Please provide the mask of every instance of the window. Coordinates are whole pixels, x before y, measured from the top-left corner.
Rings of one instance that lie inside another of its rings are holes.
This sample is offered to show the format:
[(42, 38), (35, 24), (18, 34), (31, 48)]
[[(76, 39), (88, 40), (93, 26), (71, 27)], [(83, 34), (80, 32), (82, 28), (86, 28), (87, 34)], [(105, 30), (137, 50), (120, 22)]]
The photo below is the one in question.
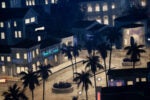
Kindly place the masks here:
[(11, 57), (8, 56), (7, 59), (8, 63), (9, 62), (11, 61)]
[(127, 85), (133, 85), (133, 81), (127, 81)]
[(14, 21), (14, 27), (18, 26), (17, 25), (16, 21)]
[(4, 27), (4, 23), (2, 22), (0, 22), (0, 27)]
[(36, 53), (38, 56), (39, 52), (39, 49), (36, 49)]
[(8, 24), (8, 28), (12, 27), (11, 26), (9, 21)]
[(48, 4), (48, 0), (45, 0), (45, 4)]
[(32, 0), (32, 5), (35, 5), (35, 0)]
[(139, 78), (136, 78), (136, 82), (140, 82)]
[(24, 53), (24, 59), (27, 59), (27, 53)]
[(1, 61), (4, 61), (4, 56), (1, 56)]
[(143, 82), (146, 82), (146, 78), (141, 78), (142, 83)]
[(34, 59), (35, 57), (35, 51), (32, 51), (32, 55)]
[(141, 0), (141, 6), (146, 6), (146, 0)]
[(57, 55), (54, 56), (55, 62), (59, 61), (58, 60)]
[(108, 20), (108, 16), (104, 16), (104, 24), (108, 24), (107, 25), (109, 24)]
[(32, 17), (31, 20), (31, 22), (35, 22), (35, 17)]
[(38, 42), (41, 41), (41, 36), (38, 36)]
[(97, 12), (101, 11), (100, 10), (99, 4), (96, 4), (95, 11)]
[(29, 24), (30, 23), (30, 19), (25, 19), (25, 24)]
[(96, 20), (98, 23), (102, 23), (102, 21), (100, 17), (99, 16)]
[(32, 64), (33, 71), (36, 71), (36, 65), (34, 64)]
[(16, 53), (16, 58), (19, 59), (20, 58), (20, 54), (18, 53)]
[(15, 31), (15, 38), (19, 37), (18, 36), (17, 31)]
[(103, 5), (103, 11), (107, 11), (108, 9), (108, 7), (106, 3)]
[(5, 33), (3, 32), (1, 32), (1, 39), (5, 39)]
[(22, 35), (21, 31), (18, 31), (18, 37), (21, 38), (22, 36)]
[(5, 72), (6, 71), (5, 66), (2, 66), (2, 72)]
[(51, 0), (51, 2), (52, 4), (57, 3), (57, 0)]
[(2, 8), (6, 8), (6, 3), (4, 2), (2, 2), (1, 5)]
[(92, 12), (92, 6), (90, 5), (88, 5), (88, 12)]
[(113, 15), (112, 17), (112, 21), (114, 22), (112, 22), (114, 26), (115, 22), (116, 15)]
[(115, 4), (113, 3), (112, 5), (112, 9), (115, 9)]
[(26, 0), (26, 6), (30, 5), (29, 4), (28, 0)]
[(32, 4), (31, 0), (29, 2), (30, 7)]
[(40, 62), (38, 60), (37, 62), (37, 66), (40, 66)]

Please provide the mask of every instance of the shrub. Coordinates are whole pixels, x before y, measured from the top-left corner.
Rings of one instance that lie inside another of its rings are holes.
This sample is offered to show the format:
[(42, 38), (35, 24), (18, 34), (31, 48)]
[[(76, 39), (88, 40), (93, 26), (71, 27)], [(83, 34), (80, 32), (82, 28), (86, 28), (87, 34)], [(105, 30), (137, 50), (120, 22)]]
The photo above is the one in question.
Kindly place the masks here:
[(72, 86), (71, 83), (65, 82), (61, 82), (57, 83), (54, 83), (53, 87), (56, 88), (68, 88)]

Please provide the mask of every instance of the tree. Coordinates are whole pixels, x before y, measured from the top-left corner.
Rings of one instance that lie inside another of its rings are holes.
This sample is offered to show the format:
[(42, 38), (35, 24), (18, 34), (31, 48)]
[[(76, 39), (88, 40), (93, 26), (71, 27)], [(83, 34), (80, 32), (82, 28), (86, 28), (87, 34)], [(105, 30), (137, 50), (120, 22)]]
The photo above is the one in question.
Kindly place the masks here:
[(106, 36), (106, 41), (107, 39), (109, 43), (111, 48), (110, 47), (109, 61), (109, 69), (111, 69), (111, 61), (112, 51), (113, 43), (114, 45), (116, 41), (118, 41), (121, 36), (120, 31), (119, 33), (120, 29), (119, 28), (113, 27), (112, 29), (112, 27), (108, 29), (103, 31), (103, 34), (107, 35)]
[(72, 64), (73, 77), (74, 79), (74, 66), (72, 56), (72, 46), (68, 45), (68, 46), (64, 44), (63, 43), (61, 50), (63, 54), (66, 54), (64, 55), (68, 57), (68, 60), (70, 60)]
[(39, 70), (36, 72), (39, 74), (43, 81), (43, 100), (44, 100), (45, 94), (45, 82), (48, 78), (50, 75), (51, 73), (52, 75), (52, 71), (49, 69), (52, 67), (49, 63), (48, 65), (43, 65), (45, 66), (41, 65), (39, 66)]
[(95, 91), (95, 96), (96, 94), (96, 74), (97, 68), (102, 69), (103, 69), (103, 66), (99, 63), (100, 61), (99, 60), (99, 56), (91, 55), (92, 56), (88, 56), (86, 60), (82, 61), (84, 62), (82, 63), (87, 65), (85, 67), (90, 69), (94, 75), (94, 79)]
[(107, 51), (110, 50), (109, 44), (108, 46), (105, 42), (102, 43), (97, 46), (98, 51), (100, 54), (104, 62), (104, 67), (106, 78), (106, 84), (108, 87), (108, 83), (107, 80), (108, 82), (107, 75), (106, 71), (107, 71), (106, 65)]
[(24, 94), (24, 90), (20, 90), (20, 87), (17, 86), (17, 84), (13, 84), (15, 85), (9, 87), (7, 92), (3, 92), (2, 96), (4, 96), (4, 100), (28, 100), (27, 96)]
[(76, 44), (74, 44), (73, 49), (73, 54), (75, 61), (75, 70), (77, 73), (77, 68), (76, 59), (79, 55), (79, 51), (81, 51), (81, 46)]
[(140, 60), (141, 55), (140, 54), (140, 53), (144, 53), (146, 51), (143, 49), (141, 49), (145, 46), (143, 45), (138, 45), (136, 44), (138, 43), (134, 42), (134, 38), (132, 36), (130, 39), (131, 43), (130, 41), (130, 46), (125, 47), (125, 48), (123, 49), (128, 50), (126, 54), (126, 55), (130, 55), (131, 62), (133, 62), (133, 68), (135, 68), (135, 63)]
[(27, 72), (29, 73), (25, 72), (21, 72), (20, 75), (22, 76), (21, 79), (22, 81), (23, 79), (23, 84), (25, 89), (28, 85), (30, 90), (31, 90), (32, 94), (32, 100), (34, 100), (34, 93), (35, 85), (39, 85), (39, 80), (38, 79), (39, 77), (35, 71), (34, 73), (31, 69), (30, 71)]
[(75, 73), (77, 76), (72, 80), (78, 83), (77, 84), (78, 88), (82, 83), (82, 91), (85, 90), (86, 96), (86, 100), (88, 100), (88, 93), (89, 85), (93, 86), (92, 85), (92, 81), (91, 83), (90, 77), (92, 76), (90, 73), (82, 71), (82, 73)]

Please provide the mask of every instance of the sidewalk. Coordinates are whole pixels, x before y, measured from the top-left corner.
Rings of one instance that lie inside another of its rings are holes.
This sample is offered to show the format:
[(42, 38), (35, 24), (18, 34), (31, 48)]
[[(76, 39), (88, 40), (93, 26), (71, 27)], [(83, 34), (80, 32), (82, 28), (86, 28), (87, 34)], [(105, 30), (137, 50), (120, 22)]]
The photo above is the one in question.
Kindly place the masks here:
[[(51, 69), (52, 73), (55, 73), (64, 69), (70, 66), (71, 66), (72, 62), (71, 64), (71, 61), (67, 61), (67, 62), (61, 64), (57, 66), (55, 66), (52, 68)], [(78, 57), (76, 60), (77, 63), (83, 61), (84, 59)], [(74, 63), (75, 63), (74, 59), (73, 62)]]

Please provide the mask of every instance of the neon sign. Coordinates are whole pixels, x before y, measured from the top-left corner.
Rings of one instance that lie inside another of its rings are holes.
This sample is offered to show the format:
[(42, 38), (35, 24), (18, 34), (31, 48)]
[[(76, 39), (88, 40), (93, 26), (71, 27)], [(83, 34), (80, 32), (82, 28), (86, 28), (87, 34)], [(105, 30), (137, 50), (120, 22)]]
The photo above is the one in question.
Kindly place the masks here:
[(44, 57), (47, 56), (52, 55), (60, 51), (59, 50), (58, 48), (53, 48), (55, 49), (52, 49), (42, 53), (42, 54)]

